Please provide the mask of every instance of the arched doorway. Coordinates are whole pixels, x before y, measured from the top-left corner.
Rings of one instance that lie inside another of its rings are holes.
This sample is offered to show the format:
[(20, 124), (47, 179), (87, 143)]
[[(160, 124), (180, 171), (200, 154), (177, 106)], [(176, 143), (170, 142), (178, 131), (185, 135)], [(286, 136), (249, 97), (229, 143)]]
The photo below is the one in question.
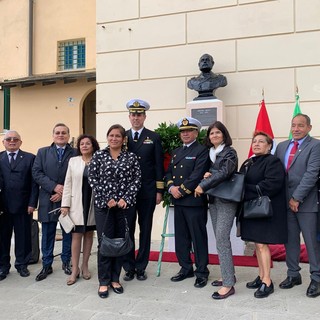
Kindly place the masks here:
[(83, 103), (82, 112), (82, 123), (83, 133), (92, 135), (92, 136), (96, 137), (96, 90), (94, 90), (88, 94)]

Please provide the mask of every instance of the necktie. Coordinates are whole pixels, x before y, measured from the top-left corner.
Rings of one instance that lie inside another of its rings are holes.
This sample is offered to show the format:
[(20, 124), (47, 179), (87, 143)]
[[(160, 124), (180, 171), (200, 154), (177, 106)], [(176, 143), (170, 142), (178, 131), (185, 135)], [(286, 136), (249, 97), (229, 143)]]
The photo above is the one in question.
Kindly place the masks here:
[(64, 153), (64, 149), (62, 148), (57, 148), (58, 160), (60, 163), (62, 161), (63, 153)]
[(290, 151), (289, 158), (288, 156), (287, 169), (286, 167), (287, 171), (288, 171), (290, 167), (296, 152), (297, 152), (299, 143), (296, 141), (294, 141), (294, 145), (292, 147)]
[(14, 158), (15, 154), (16, 153), (9, 153), (10, 157), (10, 167), (13, 168), (15, 160)]
[(137, 130), (134, 134), (134, 141), (137, 142), (139, 137), (139, 134)]
[(187, 150), (188, 146), (184, 145), (183, 148), (183, 150)]

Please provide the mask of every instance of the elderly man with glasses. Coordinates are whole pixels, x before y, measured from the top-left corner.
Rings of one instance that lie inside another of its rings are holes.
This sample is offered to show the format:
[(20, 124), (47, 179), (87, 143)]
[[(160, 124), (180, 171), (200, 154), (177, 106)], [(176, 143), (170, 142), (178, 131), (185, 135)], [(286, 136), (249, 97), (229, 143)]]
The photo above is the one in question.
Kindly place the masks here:
[(32, 214), (37, 205), (39, 188), (32, 177), (32, 167), (34, 162), (35, 156), (30, 153), (22, 151), (20, 147), (22, 143), (20, 135), (15, 131), (9, 131), (4, 135), (3, 143), (5, 150), (0, 155), (1, 187), (1, 197), (2, 205), (0, 219), (0, 281), (5, 279), (9, 273), (10, 267), (10, 255), (11, 239), (14, 229), (15, 245), (15, 261), (14, 265), (21, 277), (28, 277), (30, 273), (27, 267), (32, 254), (31, 239), (31, 232)]

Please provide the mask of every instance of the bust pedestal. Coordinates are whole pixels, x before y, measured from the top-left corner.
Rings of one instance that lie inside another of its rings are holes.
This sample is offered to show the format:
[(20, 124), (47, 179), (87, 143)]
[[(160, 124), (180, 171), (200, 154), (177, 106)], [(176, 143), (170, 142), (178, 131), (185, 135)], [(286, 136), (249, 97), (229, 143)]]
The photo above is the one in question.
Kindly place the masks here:
[(209, 99), (205, 100), (197, 100), (188, 102), (186, 107), (188, 115), (200, 121), (203, 127), (207, 127), (211, 124), (217, 120), (223, 122), (224, 118), (224, 109), (223, 102), (218, 99)]

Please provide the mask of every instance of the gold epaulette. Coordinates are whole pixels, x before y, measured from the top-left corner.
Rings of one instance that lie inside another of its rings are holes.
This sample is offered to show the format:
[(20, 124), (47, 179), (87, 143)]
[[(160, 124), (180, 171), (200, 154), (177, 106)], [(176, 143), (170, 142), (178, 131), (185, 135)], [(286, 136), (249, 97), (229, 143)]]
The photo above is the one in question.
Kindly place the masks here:
[(185, 193), (189, 194), (193, 193), (191, 191), (184, 186), (184, 184), (181, 184), (180, 187)]

